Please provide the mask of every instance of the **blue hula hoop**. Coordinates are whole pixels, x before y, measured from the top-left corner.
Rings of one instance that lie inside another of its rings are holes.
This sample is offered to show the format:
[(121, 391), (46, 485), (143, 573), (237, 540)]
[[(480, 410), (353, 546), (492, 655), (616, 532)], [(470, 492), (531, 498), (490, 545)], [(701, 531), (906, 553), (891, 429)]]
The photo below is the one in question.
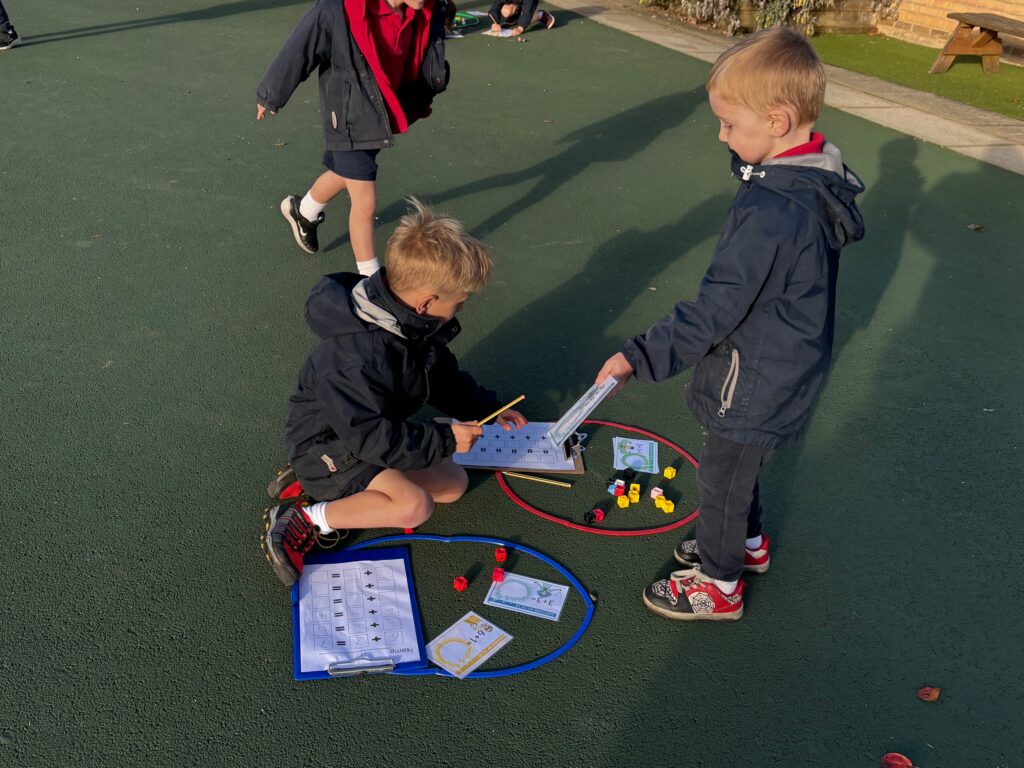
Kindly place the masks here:
[[(508, 676), (535, 669), (561, 656), (577, 643), (589, 626), (595, 609), (595, 603), (580, 581), (564, 566), (553, 559), (527, 546), (490, 537), (480, 536), (443, 536), (424, 534), (403, 534), (382, 537), (358, 543), (349, 547), (348, 550), (358, 550), (385, 543), (415, 541), (431, 541), (443, 543), (481, 543), (501, 546), (528, 554), (549, 565), (565, 577), (581, 596), (586, 606), (586, 614), (579, 628), (567, 642), (544, 656), (530, 662), (504, 669), (472, 672), (463, 679), (488, 679)], [(435, 675), (445, 677), (455, 677), (445, 669), (429, 668), (395, 671), (395, 675), (416, 676)]]

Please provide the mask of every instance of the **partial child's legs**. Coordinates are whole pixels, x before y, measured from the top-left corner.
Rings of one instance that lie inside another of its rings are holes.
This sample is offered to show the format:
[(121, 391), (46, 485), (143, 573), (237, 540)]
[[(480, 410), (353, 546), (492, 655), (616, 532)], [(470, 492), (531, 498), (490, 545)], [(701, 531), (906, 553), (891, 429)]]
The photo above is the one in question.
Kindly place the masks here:
[(761, 513), (757, 482), (758, 474), (775, 451), (771, 449), (735, 443), (712, 433), (708, 437), (697, 472), (698, 483), (701, 493), (701, 511), (696, 528), (696, 538), (702, 564), (701, 570), (719, 582), (736, 582), (743, 569), (746, 540), (761, 534)]
[(451, 503), (462, 497), (468, 485), (467, 472), (448, 459), (438, 465), (425, 469), (402, 472), (391, 469), (384, 470), (370, 481), (366, 490), (328, 503), (325, 510), (325, 521), (331, 529), (389, 528), (415, 528), (428, 520), (433, 512), (435, 503)]
[(301, 201), (299, 211), (305, 219), (314, 221), (319, 214), (338, 194), (347, 189), (351, 200), (349, 219), (349, 237), (360, 273), (365, 274), (373, 274), (379, 267), (374, 254), (373, 229), (376, 204), (375, 181), (345, 178), (331, 171), (325, 171), (314, 183), (305, 197)]

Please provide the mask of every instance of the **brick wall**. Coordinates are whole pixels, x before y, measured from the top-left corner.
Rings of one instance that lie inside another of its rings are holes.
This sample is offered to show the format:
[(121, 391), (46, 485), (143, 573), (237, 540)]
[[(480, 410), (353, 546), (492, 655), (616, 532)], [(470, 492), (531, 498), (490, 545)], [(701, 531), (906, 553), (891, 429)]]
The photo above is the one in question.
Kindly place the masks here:
[[(1009, 17), (1024, 22), (1024, 0), (902, 0), (896, 19), (883, 20), (878, 23), (878, 32), (891, 37), (937, 48), (942, 47), (957, 23), (946, 16), (950, 12), (961, 12), (991, 13)], [(1024, 39), (1001, 35), (1007, 55), (1003, 60), (1009, 63), (1024, 64)]]

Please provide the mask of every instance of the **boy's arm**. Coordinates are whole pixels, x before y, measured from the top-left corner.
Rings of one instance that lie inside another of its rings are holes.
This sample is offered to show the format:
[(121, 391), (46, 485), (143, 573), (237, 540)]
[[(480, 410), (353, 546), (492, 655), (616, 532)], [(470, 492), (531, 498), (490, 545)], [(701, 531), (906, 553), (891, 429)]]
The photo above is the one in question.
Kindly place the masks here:
[(622, 351), (639, 379), (655, 382), (675, 376), (698, 362), (714, 346), (727, 338), (747, 315), (764, 285), (776, 258), (778, 245), (768, 240), (752, 244), (749, 239), (735, 234), (727, 242), (720, 245), (702, 281), (696, 302), (682, 301), (676, 304), (671, 314), (649, 328), (645, 334), (634, 337), (624, 344)]
[(263, 77), (257, 89), (257, 103), (273, 113), (284, 107), (299, 84), (323, 63), (329, 62), (331, 57), (332, 33), (337, 20), (336, 15), (323, 0), (318, 0), (301, 18)]
[(488, 14), (491, 20), (492, 24), (496, 24), (500, 26), (502, 22), (501, 12), (501, 8), (504, 3), (504, 0), (494, 0), (491, 5)]
[(494, 392), (479, 385), (470, 374), (460, 369), (453, 353), (446, 347), (438, 347), (438, 356), (429, 373), (430, 396), (429, 403), (443, 413), (461, 421), (468, 421), (482, 418), (503, 405)]
[(538, 0), (523, 0), (519, 17), (517, 23), (517, 27), (521, 27), (524, 31), (532, 25), (533, 17), (537, 8)]
[(435, 465), (454, 453), (457, 444), (451, 426), (434, 422), (400, 422), (389, 420), (381, 415), (395, 394), (390, 386), (365, 367), (355, 365), (350, 368), (338, 371), (322, 379), (317, 388), (317, 398), (321, 402), (329, 424), (349, 450), (361, 460), (379, 466), (401, 470), (419, 469)]

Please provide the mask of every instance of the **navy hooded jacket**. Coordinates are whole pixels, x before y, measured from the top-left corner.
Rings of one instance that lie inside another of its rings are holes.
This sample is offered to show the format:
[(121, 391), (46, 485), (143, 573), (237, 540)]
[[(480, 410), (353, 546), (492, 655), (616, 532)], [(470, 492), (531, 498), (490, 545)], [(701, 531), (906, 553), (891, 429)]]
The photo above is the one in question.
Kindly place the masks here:
[(742, 181), (696, 301), (677, 302), (671, 314), (625, 344), (622, 351), (640, 380), (658, 382), (696, 366), (693, 378), (686, 387), (686, 400), (699, 423), (707, 430), (738, 443), (776, 448), (794, 443), (806, 425), (832, 358), (838, 262), (841, 247), (864, 236), (863, 221), (853, 198), (863, 190), (863, 183), (843, 164), (838, 148), (826, 142), (820, 153), (774, 158), (754, 167), (733, 156), (733, 174)]
[(444, 323), (415, 313), (396, 300), (384, 283), (385, 269), (368, 278), (346, 272), (324, 276), (313, 289), (306, 303), (306, 319), (311, 328), (321, 339), (300, 371), (298, 385), (289, 402), (285, 439), (286, 455), (301, 478), (327, 477), (328, 469), (319, 457), (328, 455), (341, 473), (358, 462), (400, 470), (417, 469), (435, 465), (454, 452), (456, 442), (450, 426), (433, 421), (410, 421), (426, 403), (459, 420), (479, 419), (501, 406), (493, 392), (478, 386), (469, 374), (460, 371), (455, 357), (446, 345), (462, 330), (456, 319)]

